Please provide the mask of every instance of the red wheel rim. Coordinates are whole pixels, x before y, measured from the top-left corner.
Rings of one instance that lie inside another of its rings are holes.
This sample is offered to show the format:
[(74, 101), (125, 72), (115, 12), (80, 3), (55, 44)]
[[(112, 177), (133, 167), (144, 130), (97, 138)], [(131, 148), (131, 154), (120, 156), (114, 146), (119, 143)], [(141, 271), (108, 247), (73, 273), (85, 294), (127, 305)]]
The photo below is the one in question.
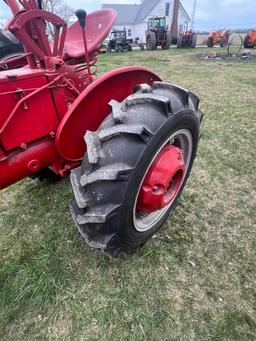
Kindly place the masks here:
[(145, 177), (139, 193), (136, 209), (137, 212), (147, 213), (151, 213), (161, 209), (170, 204), (177, 194), (181, 186), (185, 174), (186, 166), (181, 149), (172, 145), (165, 145), (158, 154), (148, 171)]

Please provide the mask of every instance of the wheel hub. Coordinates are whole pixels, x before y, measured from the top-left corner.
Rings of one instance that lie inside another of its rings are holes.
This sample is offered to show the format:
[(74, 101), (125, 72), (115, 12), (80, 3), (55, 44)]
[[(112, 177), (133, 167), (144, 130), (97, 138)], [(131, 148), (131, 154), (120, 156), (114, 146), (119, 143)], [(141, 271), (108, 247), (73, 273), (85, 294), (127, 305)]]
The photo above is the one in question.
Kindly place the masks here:
[(167, 145), (160, 151), (146, 175), (139, 194), (137, 203), (136, 212), (151, 213), (161, 209), (168, 205), (173, 200), (180, 188), (185, 172), (185, 162), (180, 148), (171, 145)]

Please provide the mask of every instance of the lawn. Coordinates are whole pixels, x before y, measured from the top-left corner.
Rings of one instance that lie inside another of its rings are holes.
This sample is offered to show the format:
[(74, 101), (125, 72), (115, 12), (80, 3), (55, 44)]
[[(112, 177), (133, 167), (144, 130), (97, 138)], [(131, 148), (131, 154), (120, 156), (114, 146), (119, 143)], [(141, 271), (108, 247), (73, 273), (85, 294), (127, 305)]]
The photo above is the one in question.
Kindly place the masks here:
[(256, 149), (256, 61), (203, 61), (195, 56), (203, 50), (178, 50), (174, 48), (169, 51), (144, 52), (138, 51), (130, 53), (101, 55), (99, 65), (101, 72), (125, 65), (143, 65), (154, 69), (166, 80), (190, 89), (201, 97), (201, 108), (205, 114), (203, 132), (197, 159), (187, 186), (175, 211), (161, 230), (146, 246), (138, 250), (133, 256), (112, 260), (89, 248), (77, 232), (67, 207), (73, 196), (68, 178), (54, 185), (27, 179), (1, 192), (0, 197), (1, 260), (0, 271), (0, 340), (46, 340), (238, 340), (256, 340), (256, 175), (255, 171)]

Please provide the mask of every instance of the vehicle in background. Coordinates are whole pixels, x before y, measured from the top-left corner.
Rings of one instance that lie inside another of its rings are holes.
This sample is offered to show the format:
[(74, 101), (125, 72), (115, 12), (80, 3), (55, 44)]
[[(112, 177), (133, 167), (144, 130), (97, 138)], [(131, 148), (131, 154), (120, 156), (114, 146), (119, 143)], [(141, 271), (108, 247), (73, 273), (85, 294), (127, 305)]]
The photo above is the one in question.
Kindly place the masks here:
[(187, 30), (187, 31), (180, 33), (178, 39), (177, 47), (180, 48), (194, 48), (196, 47), (197, 37), (197, 33), (193, 30)]
[(148, 21), (148, 28), (146, 32), (146, 46), (148, 50), (155, 50), (159, 45), (163, 50), (167, 50), (170, 48), (172, 41), (171, 33), (168, 26), (166, 24), (166, 18), (164, 17), (150, 17)]
[(111, 32), (111, 35), (110, 40), (108, 44), (108, 52), (112, 52), (112, 50), (117, 51), (115, 52), (132, 51), (132, 47), (133, 39), (127, 39), (127, 33), (126, 29), (122, 30), (115, 30)]
[(244, 40), (244, 48), (255, 48), (256, 46), (256, 29), (249, 31), (246, 36)]
[(230, 33), (230, 30), (226, 29), (222, 30), (214, 31), (211, 31), (209, 34), (207, 41), (207, 46), (210, 48), (214, 47), (214, 46), (219, 44), (221, 48), (222, 47), (227, 47), (228, 45)]

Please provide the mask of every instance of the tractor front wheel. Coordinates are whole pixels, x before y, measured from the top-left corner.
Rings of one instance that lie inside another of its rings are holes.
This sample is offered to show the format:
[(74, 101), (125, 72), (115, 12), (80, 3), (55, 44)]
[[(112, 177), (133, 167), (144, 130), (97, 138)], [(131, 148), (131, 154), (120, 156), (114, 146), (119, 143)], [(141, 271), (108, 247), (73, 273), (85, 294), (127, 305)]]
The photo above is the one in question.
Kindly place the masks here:
[(153, 32), (149, 32), (148, 37), (147, 35), (146, 46), (148, 50), (153, 50), (157, 49), (157, 45), (156, 34)]
[(177, 202), (188, 179), (196, 154), (200, 133), (200, 124), (203, 114), (198, 110), (199, 100), (197, 96), (177, 86), (168, 83), (156, 82), (151, 86), (144, 84), (136, 87), (135, 93), (121, 103), (114, 101), (109, 102), (113, 112), (104, 120), (97, 132), (87, 132), (85, 138), (87, 149), (82, 165), (71, 172), (71, 182), (75, 195), (75, 199), (70, 206), (73, 218), (78, 229), (89, 245), (113, 257), (126, 253), (144, 244), (161, 226), (165, 221)]
[(207, 47), (210, 48), (214, 47), (214, 45), (213, 38), (209, 37), (207, 40)]
[(164, 50), (166, 50), (170, 49), (171, 44), (172, 40), (171, 32), (169, 31), (167, 31), (166, 34), (165, 41), (162, 46), (163, 51)]

